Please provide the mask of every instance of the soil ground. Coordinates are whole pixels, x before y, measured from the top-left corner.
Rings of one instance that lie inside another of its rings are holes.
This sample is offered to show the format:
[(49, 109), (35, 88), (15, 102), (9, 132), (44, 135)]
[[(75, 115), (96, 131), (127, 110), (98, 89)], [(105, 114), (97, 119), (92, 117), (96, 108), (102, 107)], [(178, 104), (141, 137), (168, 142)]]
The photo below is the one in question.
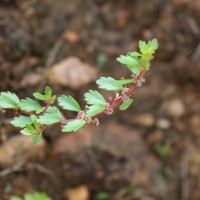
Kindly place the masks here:
[(1, 151), (0, 166), (0, 200), (7, 200), (13, 195), (22, 196), (25, 192), (44, 191), (55, 200), (70, 199), (79, 194), (75, 200), (86, 200), (85, 194), (89, 199), (102, 200), (130, 200), (134, 199), (145, 200), (200, 200), (200, 43), (200, 4), (198, 0), (191, 1), (179, 0), (133, 0), (106, 0), (43, 0), (0, 0), (0, 91), (13, 91), (22, 98), (29, 96), (45, 84), (51, 85), (56, 94), (70, 94), (77, 98), (84, 106), (83, 97), (84, 91), (97, 87), (93, 82), (76, 89), (50, 82), (45, 77), (46, 72), (54, 64), (73, 56), (90, 65), (98, 72), (98, 76), (112, 76), (117, 78), (130, 74), (116, 61), (116, 57), (137, 48), (137, 44), (140, 39), (147, 40), (156, 37), (159, 42), (159, 50), (152, 65), (151, 70), (145, 76), (146, 82), (136, 92), (134, 105), (126, 111), (122, 112), (116, 111), (111, 117), (101, 117), (99, 127), (88, 126), (75, 134), (62, 134), (58, 127), (49, 127), (44, 134), (44, 139), (39, 146), (27, 145), (31, 142), (20, 137), (19, 130), (9, 125), (10, 113), (0, 114), (0, 147)]

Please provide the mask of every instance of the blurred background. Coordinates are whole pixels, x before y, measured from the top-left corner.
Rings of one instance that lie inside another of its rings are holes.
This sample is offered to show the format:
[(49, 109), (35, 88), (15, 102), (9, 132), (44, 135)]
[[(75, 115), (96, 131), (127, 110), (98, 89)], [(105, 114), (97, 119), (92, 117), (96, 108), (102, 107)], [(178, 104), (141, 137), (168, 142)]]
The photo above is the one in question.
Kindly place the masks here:
[(0, 200), (9, 200), (12, 195), (23, 196), (24, 193), (40, 191), (45, 192), (54, 200), (182, 200), (200, 200), (200, 51), (200, 0), (55, 0), (0, 0), (0, 91), (13, 91), (22, 98), (30, 96), (36, 91), (43, 91), (45, 85), (50, 85), (57, 95), (65, 94), (73, 96), (84, 106), (83, 93), (89, 89), (98, 89), (94, 81), (101, 76), (111, 76), (117, 78), (130, 75), (128, 71), (116, 61), (116, 57), (127, 52), (136, 50), (139, 39), (148, 40), (156, 37), (159, 42), (159, 49), (150, 71), (145, 75), (146, 81), (136, 92), (134, 105), (124, 112), (115, 111), (113, 115), (100, 118), (100, 127), (95, 127), (88, 125), (75, 134), (62, 134), (59, 127), (51, 126), (46, 130), (42, 141), (36, 145), (31, 145), (31, 139), (20, 135), (18, 129), (12, 127), (9, 123), (11, 117), (10, 113), (0, 114)]

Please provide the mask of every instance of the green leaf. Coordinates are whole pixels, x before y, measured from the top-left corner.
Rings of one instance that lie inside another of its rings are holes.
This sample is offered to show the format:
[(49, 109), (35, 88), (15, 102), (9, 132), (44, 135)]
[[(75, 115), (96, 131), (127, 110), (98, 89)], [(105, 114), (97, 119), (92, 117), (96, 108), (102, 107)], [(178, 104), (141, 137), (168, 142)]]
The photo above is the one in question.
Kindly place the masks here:
[(64, 96), (64, 95), (58, 98), (58, 103), (62, 108), (67, 110), (79, 112), (81, 109), (78, 103), (73, 97), (69, 96)]
[(87, 123), (85, 122), (87, 121), (80, 119), (75, 120), (70, 122), (69, 121), (67, 125), (63, 126), (62, 132), (69, 132), (74, 131), (74, 132), (78, 130)]
[(140, 71), (140, 67), (138, 66), (127, 66), (129, 69), (133, 74), (138, 75)]
[(145, 41), (139, 41), (139, 48), (141, 53), (144, 53), (148, 48), (148, 47)]
[(34, 132), (35, 134), (35, 130), (33, 126), (29, 124), (27, 124), (26, 127), (27, 130), (33, 134)]
[(121, 55), (121, 56), (117, 58), (117, 61), (128, 66), (134, 66), (139, 67), (139, 63), (138, 60), (128, 55), (124, 56), (125, 55)]
[(35, 135), (37, 134), (33, 135), (33, 142), (32, 140), (33, 144), (34, 144), (38, 143), (41, 139), (42, 135), (43, 134)]
[(30, 115), (31, 120), (34, 124), (35, 120), (36, 122), (38, 118), (37, 117), (37, 116), (32, 114), (33, 115)]
[(122, 90), (123, 88), (123, 86), (117, 82), (114, 78), (110, 77), (101, 77), (101, 78), (96, 81), (96, 82), (99, 87), (99, 88), (104, 89), (109, 91), (113, 91)]
[(12, 200), (22, 200), (22, 198), (15, 196), (13, 196), (9, 199)]
[(90, 90), (83, 96), (85, 96), (85, 100), (88, 104), (92, 105), (95, 104), (104, 105), (106, 104), (106, 100), (104, 98), (100, 93), (95, 90), (96, 91)]
[(56, 123), (61, 121), (63, 117), (59, 110), (55, 107), (49, 107), (47, 111), (48, 112), (45, 112), (42, 116), (41, 115), (37, 121), (41, 124), (48, 125)]
[(150, 48), (155, 51), (157, 48), (158, 50), (158, 43), (157, 39), (152, 39), (154, 40), (150, 40), (148, 43), (149, 48)]
[(37, 200), (34, 196), (36, 195), (32, 194), (26, 193), (24, 196), (24, 200)]
[(99, 88), (104, 89), (110, 91), (114, 91), (121, 90), (123, 89), (123, 85), (126, 84), (133, 83), (134, 81), (133, 79), (117, 80), (113, 79), (115, 78), (109, 77), (101, 77), (101, 78), (96, 81), (96, 82), (99, 87)]
[(132, 57), (138, 57), (142, 55), (143, 54), (141, 54), (137, 52), (129, 52), (128, 55)]
[(9, 92), (1, 92), (0, 95), (0, 108), (6, 108), (8, 109), (19, 108), (18, 103), (19, 105), (19, 99), (16, 95), (16, 94)]
[(123, 79), (121, 80), (116, 80), (117, 82), (118, 83), (122, 85), (123, 85), (136, 82), (135, 80), (131, 79)]
[(48, 86), (46, 86), (45, 89), (45, 94), (48, 100), (49, 99), (50, 100), (52, 96), (52, 89)]
[(121, 63), (126, 65), (132, 73), (137, 74), (135, 75), (139, 74), (140, 70), (140, 64), (138, 58), (130, 56), (131, 55), (125, 55), (127, 56), (122, 55), (121, 56), (117, 58), (117, 62), (118, 61)]
[(50, 103), (53, 104), (54, 103), (56, 99), (56, 95), (54, 95), (51, 99)]
[(26, 128), (24, 129), (23, 129), (19, 132), (22, 134), (26, 136), (32, 136), (34, 134), (28, 130)]
[(34, 95), (33, 96), (37, 99), (44, 101), (45, 101), (45, 95), (40, 94), (42, 93), (36, 92), (32, 94)]
[(86, 116), (89, 117), (93, 116), (105, 110), (106, 107), (105, 106), (96, 104), (97, 105), (93, 105), (89, 107), (86, 113)]
[(29, 112), (32, 111), (36, 111), (36, 114), (38, 114), (42, 112), (43, 112), (44, 108), (42, 108), (40, 104), (37, 102), (29, 98), (25, 98), (27, 99), (22, 99), (19, 104), (19, 105), (21, 109)]
[(16, 117), (10, 122), (13, 126), (22, 128), (26, 127), (27, 124), (32, 124), (32, 122), (30, 118), (31, 117), (21, 115), (18, 117)]
[(24, 199), (27, 200), (53, 200), (44, 193), (33, 193), (35, 194), (31, 195), (33, 199)]
[(132, 104), (133, 100), (134, 99), (128, 99), (122, 103), (119, 107), (120, 110), (125, 110)]

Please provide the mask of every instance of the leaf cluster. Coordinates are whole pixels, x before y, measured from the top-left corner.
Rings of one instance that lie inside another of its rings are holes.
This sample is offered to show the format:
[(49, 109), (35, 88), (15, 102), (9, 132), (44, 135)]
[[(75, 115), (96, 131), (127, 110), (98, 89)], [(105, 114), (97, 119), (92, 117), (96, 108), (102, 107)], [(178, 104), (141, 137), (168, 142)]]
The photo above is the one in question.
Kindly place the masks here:
[(158, 46), (158, 44), (157, 39), (149, 40), (147, 44), (145, 41), (139, 41), (139, 46), (140, 52), (135, 52), (137, 51), (131, 52), (130, 52), (126, 55), (121, 55), (121, 56), (117, 58), (117, 61), (125, 65), (133, 74), (138, 75), (141, 69), (144, 68), (145, 70), (149, 70), (150, 65), (150, 61), (154, 58), (155, 51), (157, 50)]

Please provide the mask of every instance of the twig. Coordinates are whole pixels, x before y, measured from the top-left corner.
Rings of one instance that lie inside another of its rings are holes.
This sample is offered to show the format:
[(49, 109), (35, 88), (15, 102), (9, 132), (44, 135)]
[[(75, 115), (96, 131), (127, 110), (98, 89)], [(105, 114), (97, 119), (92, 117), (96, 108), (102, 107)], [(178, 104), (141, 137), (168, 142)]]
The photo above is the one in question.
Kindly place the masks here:
[(25, 171), (31, 168), (34, 168), (43, 173), (48, 175), (52, 175), (53, 173), (52, 171), (40, 164), (36, 163), (30, 163), (20, 162), (18, 163), (13, 166), (9, 168), (3, 169), (5, 170), (0, 171), (0, 178), (1, 178), (10, 174), (17, 172)]
[(23, 165), (24, 167), (24, 162), (19, 162), (21, 163), (18, 163), (13, 166), (9, 168), (3, 169), (5, 170), (0, 171), (0, 177), (3, 177), (15, 172), (25, 171), (24, 170)]

